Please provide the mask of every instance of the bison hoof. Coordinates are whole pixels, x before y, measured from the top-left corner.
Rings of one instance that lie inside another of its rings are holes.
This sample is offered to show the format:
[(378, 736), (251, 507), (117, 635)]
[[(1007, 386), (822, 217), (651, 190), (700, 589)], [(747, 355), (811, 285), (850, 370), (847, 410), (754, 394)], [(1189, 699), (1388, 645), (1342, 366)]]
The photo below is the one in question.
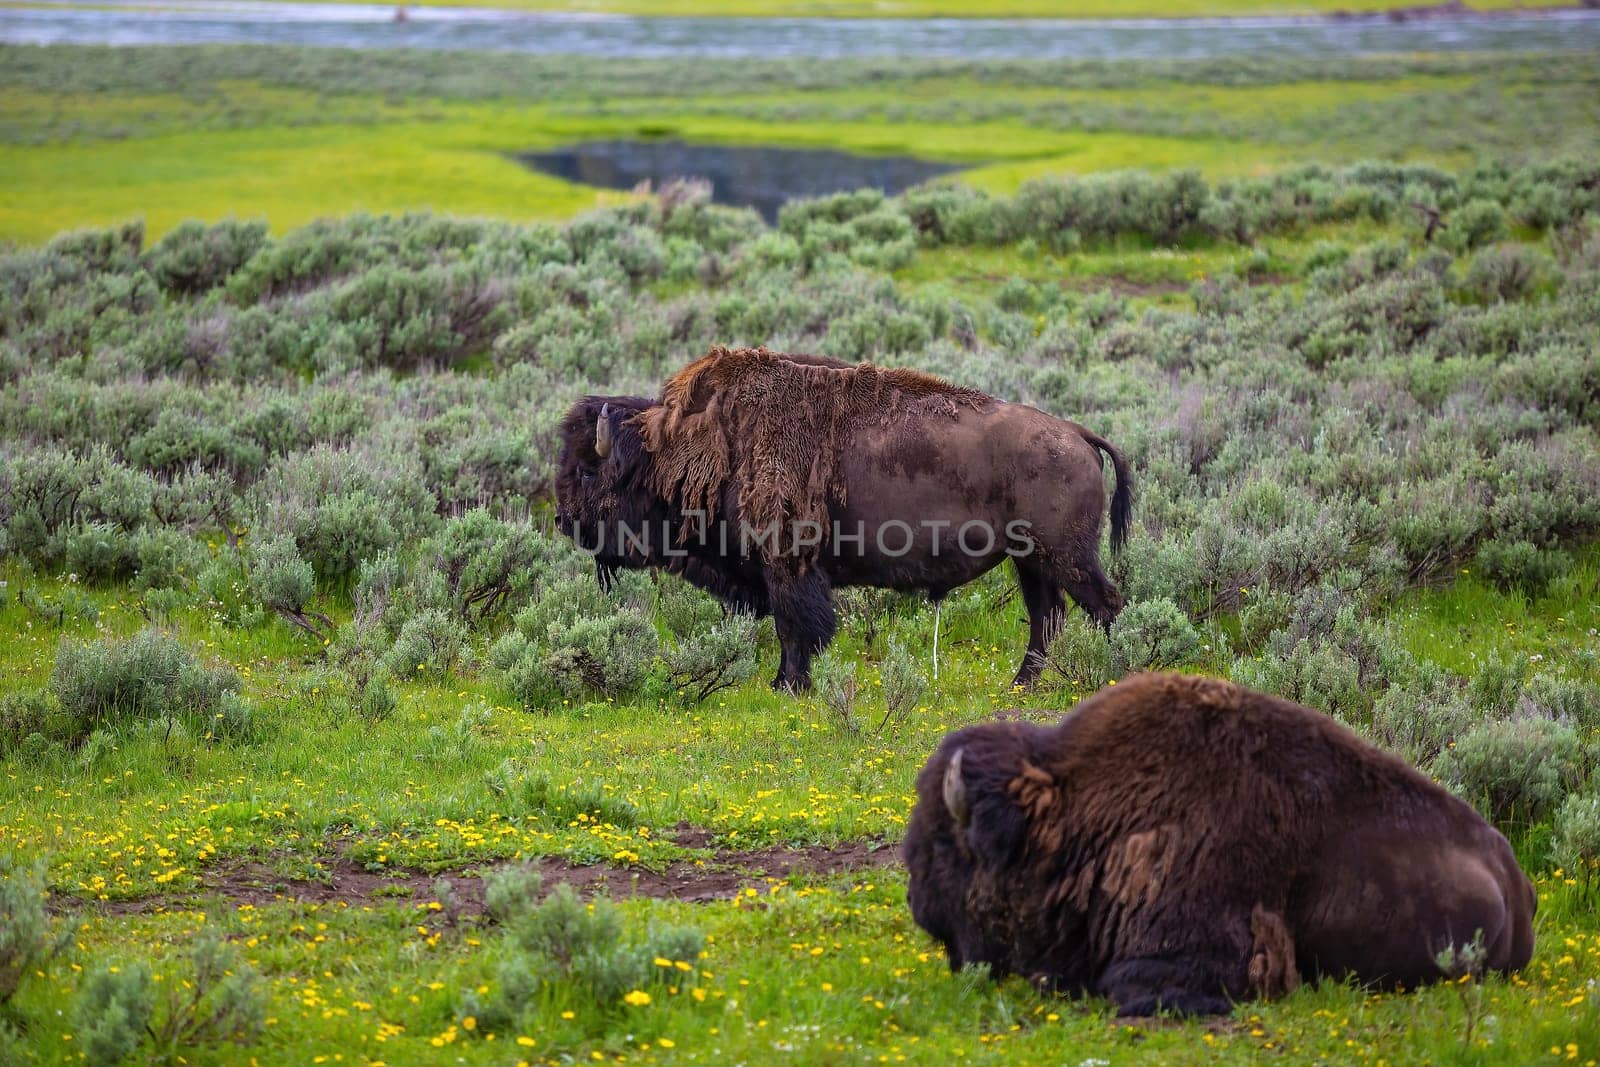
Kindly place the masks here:
[(780, 675), (771, 682), (771, 687), (774, 691), (790, 695), (797, 695), (809, 691), (811, 687), (811, 681), (808, 676), (798, 677), (787, 677)]

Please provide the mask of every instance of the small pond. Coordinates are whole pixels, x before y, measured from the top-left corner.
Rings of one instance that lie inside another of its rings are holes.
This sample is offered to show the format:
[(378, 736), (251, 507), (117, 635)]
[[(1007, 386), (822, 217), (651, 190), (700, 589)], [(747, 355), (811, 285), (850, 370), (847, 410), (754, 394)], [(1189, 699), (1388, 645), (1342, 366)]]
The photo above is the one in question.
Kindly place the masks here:
[(656, 187), (678, 178), (702, 178), (710, 181), (715, 203), (755, 208), (768, 222), (775, 222), (779, 210), (787, 200), (871, 187), (893, 194), (934, 177), (961, 169), (960, 165), (907, 157), (858, 155), (838, 150), (693, 144), (670, 140), (612, 140), (586, 143), (516, 156), (521, 162), (537, 170), (570, 181), (611, 189), (632, 189), (647, 179)]

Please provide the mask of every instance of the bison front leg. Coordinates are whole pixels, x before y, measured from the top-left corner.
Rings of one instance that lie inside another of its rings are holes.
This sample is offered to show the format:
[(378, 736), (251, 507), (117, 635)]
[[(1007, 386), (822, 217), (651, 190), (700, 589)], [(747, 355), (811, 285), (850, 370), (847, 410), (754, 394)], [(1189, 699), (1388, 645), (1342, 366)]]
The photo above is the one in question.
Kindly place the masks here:
[(1190, 926), (1188, 937), (1176, 936), (1156, 925), (1142, 941), (1161, 948), (1143, 955), (1136, 943), (1107, 967), (1095, 984), (1095, 991), (1115, 1002), (1120, 1016), (1148, 1016), (1166, 1012), (1183, 1015), (1229, 1014), (1236, 1001), (1250, 997), (1276, 997), (1290, 992), (1299, 985), (1294, 938), (1280, 911), (1257, 902), (1247, 917), (1222, 910), (1203, 920), (1204, 926)]
[(813, 656), (827, 646), (836, 632), (836, 616), (832, 599), (831, 584), (826, 575), (813, 568), (801, 576), (783, 575), (769, 570), (767, 578), (769, 599), (782, 654), (779, 671), (772, 688), (780, 691), (801, 692), (811, 688), (810, 663)]
[(1114, 1002), (1120, 1017), (1146, 1017), (1166, 1012), (1183, 1015), (1229, 1014), (1234, 1007), (1225, 982), (1217, 969), (1197, 960), (1141, 957), (1116, 961), (1108, 967), (1097, 984), (1095, 992)]

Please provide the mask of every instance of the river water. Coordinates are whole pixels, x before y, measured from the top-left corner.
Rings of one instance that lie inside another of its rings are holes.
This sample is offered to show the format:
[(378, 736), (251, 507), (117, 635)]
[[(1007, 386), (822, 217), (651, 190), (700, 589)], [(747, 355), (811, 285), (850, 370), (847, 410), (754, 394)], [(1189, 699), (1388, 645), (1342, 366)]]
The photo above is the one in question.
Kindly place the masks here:
[(417, 48), (630, 57), (697, 56), (723, 58), (913, 56), (976, 59), (1083, 59), (1196, 58), (1249, 53), (1317, 57), (1397, 52), (1506, 51), (1600, 48), (1600, 10), (1488, 16), (1456, 15), (1401, 22), (1384, 18), (1258, 18), (1174, 20), (1110, 20), (650, 18), (517, 12), (484, 8), (407, 8), (399, 19), (396, 6), (169, 0), (93, 0), (93, 5), (64, 1), (0, 9), (0, 42), (133, 45), (226, 43), (307, 45), (355, 48)]

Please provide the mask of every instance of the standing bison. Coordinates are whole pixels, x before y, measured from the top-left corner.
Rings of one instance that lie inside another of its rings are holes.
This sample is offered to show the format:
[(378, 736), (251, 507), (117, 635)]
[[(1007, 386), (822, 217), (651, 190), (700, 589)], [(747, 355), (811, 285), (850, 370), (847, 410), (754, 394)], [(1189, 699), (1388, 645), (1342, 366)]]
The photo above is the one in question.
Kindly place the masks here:
[(1304, 976), (1354, 976), (1363, 983), (1411, 987), (1443, 977), (1437, 954), (1481, 940), (1484, 967), (1504, 972), (1520, 969), (1531, 958), (1536, 895), (1504, 838), (1463, 801), (1317, 711), (1215, 679), (1157, 674), (1132, 677), (1085, 700), (1053, 728), (1010, 722), (974, 725), (949, 735), (920, 774), (905, 846), (913, 918), (946, 946), (952, 968), (986, 962), (995, 974), (1019, 973), (1053, 989), (1108, 997), (1123, 1015), (1226, 1012), (1237, 999), (1286, 993)]
[(603, 582), (618, 568), (659, 567), (678, 573), (732, 605), (773, 615), (783, 654), (775, 688), (808, 688), (810, 659), (835, 635), (834, 587), (858, 585), (924, 592), (936, 601), (1012, 557), (1030, 621), (1030, 638), (1015, 684), (1034, 682), (1065, 609), (1063, 590), (1099, 624), (1109, 627), (1124, 602), (1097, 559), (1108, 502), (1100, 453), (1109, 456), (1117, 478), (1110, 502), (1112, 548), (1125, 540), (1131, 505), (1131, 476), (1120, 452), (1084, 427), (913, 371), (751, 349), (714, 349), (667, 381), (657, 401), (634, 397), (584, 397), (566, 415), (557, 485), (559, 527), (593, 555)]

